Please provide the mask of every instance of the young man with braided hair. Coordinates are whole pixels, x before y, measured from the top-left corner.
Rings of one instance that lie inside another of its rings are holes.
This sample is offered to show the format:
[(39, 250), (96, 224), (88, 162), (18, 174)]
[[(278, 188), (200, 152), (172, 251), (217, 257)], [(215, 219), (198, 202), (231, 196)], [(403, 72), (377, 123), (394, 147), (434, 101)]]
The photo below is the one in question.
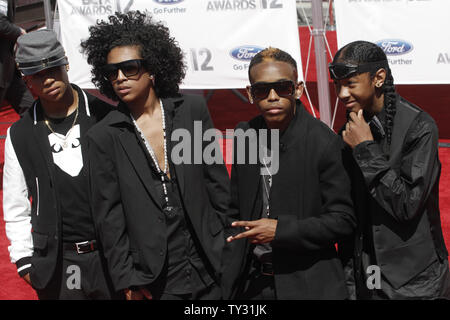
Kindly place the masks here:
[(352, 182), (352, 195), (358, 220), (356, 235), (340, 246), (346, 261), (347, 283), (353, 298), (362, 299), (429, 299), (449, 297), (449, 270), (445, 245), (442, 232), (438, 201), (439, 178), (441, 166), (438, 157), (438, 131), (434, 120), (425, 112), (396, 94), (392, 75), (385, 53), (375, 44), (364, 41), (357, 41), (346, 45), (338, 51), (329, 67), (331, 77), (334, 81), (337, 96), (347, 109), (348, 121), (341, 132), (343, 141), (347, 144), (344, 154), (344, 163)]
[[(350, 183), (342, 165), (340, 138), (324, 124), (310, 115), (299, 100), (303, 90), (303, 83), (298, 81), (296, 61), (287, 53), (277, 48), (267, 48), (260, 52), (250, 61), (249, 78), (251, 84), (247, 89), (250, 102), (255, 103), (261, 114), (248, 122), (239, 123), (235, 131), (234, 155), (231, 179), (231, 216), (237, 220), (227, 230), (228, 234), (226, 250), (227, 263), (224, 278), (228, 280), (225, 295), (241, 299), (347, 299), (343, 269), (334, 244), (340, 239), (352, 234), (356, 223), (350, 195)], [(258, 148), (270, 148), (273, 162), (277, 160), (275, 154), (279, 154), (278, 161), (277, 171), (267, 168), (265, 156), (255, 163), (240, 163), (238, 159), (249, 159), (252, 153), (250, 144), (257, 139), (252, 139), (242, 148), (238, 142), (238, 131), (248, 132), (269, 130), (270, 135), (278, 133), (280, 138), (267, 145), (259, 138)]]

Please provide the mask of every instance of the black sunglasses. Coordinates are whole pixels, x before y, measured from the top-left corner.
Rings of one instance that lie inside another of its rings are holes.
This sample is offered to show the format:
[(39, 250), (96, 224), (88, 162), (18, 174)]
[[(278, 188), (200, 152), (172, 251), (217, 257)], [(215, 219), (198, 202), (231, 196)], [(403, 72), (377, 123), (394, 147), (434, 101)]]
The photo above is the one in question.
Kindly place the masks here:
[(329, 66), (330, 77), (334, 80), (341, 80), (349, 77), (354, 74), (365, 73), (373, 70), (377, 68), (387, 68), (387, 61), (383, 60), (384, 61), (377, 61), (358, 65), (347, 63), (330, 63)]
[(287, 97), (292, 96), (295, 92), (295, 83), (290, 80), (285, 80), (281, 81), (267, 83), (259, 82), (261, 83), (255, 83), (251, 85), (250, 90), (251, 96), (256, 100), (260, 100), (264, 99), (269, 95), (271, 90), (274, 89), (279, 97)]
[(129, 60), (114, 64), (109, 64), (105, 65), (102, 69), (103, 75), (106, 80), (113, 81), (117, 79), (118, 75), (118, 70), (121, 70), (125, 77), (130, 77), (138, 74), (142, 67), (144, 59), (132, 59), (134, 60)]

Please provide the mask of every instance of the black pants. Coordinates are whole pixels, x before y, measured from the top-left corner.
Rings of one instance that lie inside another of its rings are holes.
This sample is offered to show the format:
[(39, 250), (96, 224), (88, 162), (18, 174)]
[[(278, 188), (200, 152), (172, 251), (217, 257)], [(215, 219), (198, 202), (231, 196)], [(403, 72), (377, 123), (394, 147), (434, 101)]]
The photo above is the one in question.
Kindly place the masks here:
[(239, 300), (276, 300), (276, 294), (274, 276), (264, 275), (257, 269), (252, 265), (250, 271), (243, 287), (243, 291), (236, 297)]
[(200, 290), (196, 290), (191, 294), (176, 295), (163, 293), (162, 295), (154, 297), (154, 299), (163, 300), (219, 300), (222, 298), (220, 286), (213, 284), (207, 288)]
[(108, 276), (103, 259), (98, 250), (89, 253), (79, 254), (74, 251), (65, 250), (61, 261), (57, 265), (54, 276), (47, 287), (42, 290), (37, 290), (37, 295), (40, 300), (99, 300), (124, 299), (123, 293), (114, 293), (111, 281)]
[(6, 88), (0, 87), (0, 107), (4, 99), (8, 102), (19, 115), (21, 115), (29, 108), (30, 108), (34, 101), (34, 99), (32, 95), (26, 86), (24, 82), (17, 72), (15, 72), (11, 84)]

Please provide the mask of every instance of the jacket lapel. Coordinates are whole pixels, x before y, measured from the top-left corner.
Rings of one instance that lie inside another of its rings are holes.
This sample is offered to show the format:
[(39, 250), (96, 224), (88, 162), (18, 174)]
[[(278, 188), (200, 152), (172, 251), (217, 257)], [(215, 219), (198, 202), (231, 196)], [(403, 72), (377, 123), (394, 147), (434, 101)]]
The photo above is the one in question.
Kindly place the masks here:
[(34, 138), (36, 141), (42, 156), (45, 160), (49, 173), (52, 183), (54, 183), (55, 171), (54, 165), (53, 156), (48, 138), (48, 130), (44, 122), (43, 113), (39, 103), (37, 101), (33, 104), (32, 108), (34, 108), (34, 118), (35, 122), (33, 126)]
[[(298, 214), (301, 216), (305, 210), (304, 194), (307, 182), (305, 178), (307, 173), (305, 172), (306, 164), (306, 160), (308, 156), (308, 142), (307, 138), (308, 124), (306, 120), (306, 111), (302, 104), (297, 104), (296, 115), (285, 132), (280, 138), (279, 168), (278, 173), (273, 176), (273, 182), (270, 195), (270, 218), (276, 218), (281, 214)], [(294, 189), (299, 198), (296, 201), (295, 210), (286, 204), (284, 191)]]
[(143, 150), (139, 144), (138, 138), (135, 133), (134, 126), (129, 115), (129, 112), (125, 106), (119, 104), (118, 109), (121, 112), (114, 113), (114, 117), (110, 121), (109, 125), (119, 127), (121, 131), (118, 137), (121, 144), (129, 160), (146, 190), (157, 206), (162, 209), (159, 195), (152, 184), (153, 179), (150, 166)]
[[(174, 99), (168, 98), (166, 99), (162, 99), (162, 101), (165, 113), (166, 122), (166, 126), (167, 151), (168, 159), (170, 162), (172, 150), (175, 144), (171, 138), (172, 132), (177, 129), (184, 129), (188, 128), (186, 121), (187, 120), (182, 111), (178, 107), (183, 100), (182, 98)], [(182, 163), (182, 164), (173, 166), (175, 171), (179, 189), (182, 196), (184, 199), (185, 193), (185, 169), (186, 164)], [(191, 146), (193, 146), (194, 141), (191, 139)], [(191, 137), (194, 138), (194, 135), (191, 131)]]
[[(248, 206), (248, 210), (243, 210), (243, 220), (255, 220), (260, 218), (262, 207), (261, 188), (260, 161), (258, 156), (256, 164), (244, 164), (245, 168), (242, 172), (242, 183), (243, 185), (242, 190), (248, 195), (244, 198), (247, 199), (245, 205)], [(256, 136), (248, 140), (248, 144), (245, 149), (246, 151), (246, 159), (250, 159), (250, 144), (256, 143), (259, 151), (259, 139), (258, 135), (259, 129), (268, 129), (262, 117), (257, 117), (254, 122), (250, 122), (250, 128), (256, 130)], [(245, 216), (248, 211), (249, 215)]]

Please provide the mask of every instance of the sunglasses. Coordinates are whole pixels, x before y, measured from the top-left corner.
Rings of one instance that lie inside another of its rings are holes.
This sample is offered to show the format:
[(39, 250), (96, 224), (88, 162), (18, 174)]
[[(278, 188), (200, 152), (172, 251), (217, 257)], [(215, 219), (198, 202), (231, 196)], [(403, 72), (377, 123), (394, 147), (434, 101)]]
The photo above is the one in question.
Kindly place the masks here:
[(105, 65), (102, 69), (103, 75), (106, 80), (113, 81), (117, 79), (118, 75), (118, 70), (121, 70), (125, 77), (130, 77), (138, 74), (142, 67), (144, 59), (132, 59), (134, 60), (129, 60), (114, 64), (109, 64)]
[(373, 70), (377, 68), (387, 68), (387, 61), (377, 61), (364, 64), (357, 65), (348, 63), (330, 63), (329, 66), (330, 77), (334, 80), (341, 80), (347, 78), (349, 78), (352, 74), (356, 74), (368, 72)]
[(295, 83), (290, 80), (285, 80), (281, 81), (267, 83), (254, 83), (250, 88), (250, 92), (252, 97), (256, 100), (260, 100), (265, 99), (269, 95), (271, 90), (274, 89), (279, 97), (287, 97), (292, 96), (295, 92)]

